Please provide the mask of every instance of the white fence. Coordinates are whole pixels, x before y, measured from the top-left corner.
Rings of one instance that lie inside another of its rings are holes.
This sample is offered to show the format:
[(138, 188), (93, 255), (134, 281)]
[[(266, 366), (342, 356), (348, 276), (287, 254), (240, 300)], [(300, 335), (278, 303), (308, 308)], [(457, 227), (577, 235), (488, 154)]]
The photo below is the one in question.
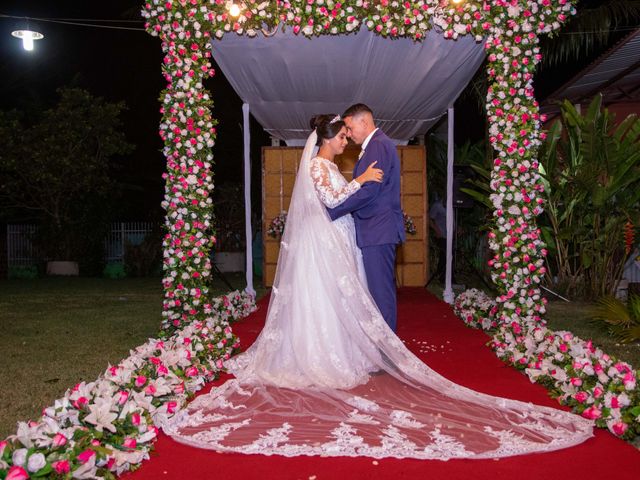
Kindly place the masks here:
[[(121, 222), (112, 224), (105, 240), (105, 260), (109, 263), (123, 262), (125, 244), (139, 245), (145, 237), (153, 228), (153, 222)], [(43, 259), (34, 247), (32, 241), (37, 229), (36, 225), (7, 225), (7, 263), (9, 268), (34, 265)]]
[(105, 260), (109, 263), (121, 263), (124, 257), (125, 247), (127, 243), (134, 245), (140, 245), (147, 234), (152, 231), (153, 225), (151, 222), (120, 222), (122, 223), (113, 223), (105, 241)]
[(7, 225), (7, 255), (8, 267), (24, 267), (32, 265), (36, 263), (39, 257), (33, 245), (33, 238), (36, 232), (36, 225)]

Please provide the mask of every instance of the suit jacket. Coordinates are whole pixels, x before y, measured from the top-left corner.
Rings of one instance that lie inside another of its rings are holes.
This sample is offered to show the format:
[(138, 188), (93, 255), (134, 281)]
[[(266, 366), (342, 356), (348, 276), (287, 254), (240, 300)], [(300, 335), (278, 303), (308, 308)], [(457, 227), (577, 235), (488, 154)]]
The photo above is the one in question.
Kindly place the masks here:
[(383, 183), (367, 182), (353, 195), (340, 205), (332, 209), (328, 209), (330, 217), (334, 220), (346, 214), (351, 213), (354, 219), (358, 246), (363, 247), (386, 244), (396, 244), (405, 241), (405, 231), (400, 199), (400, 163), (395, 145), (379, 128), (371, 138), (363, 154), (354, 167), (353, 179), (362, 174), (372, 162), (377, 161), (376, 167), (384, 171)]

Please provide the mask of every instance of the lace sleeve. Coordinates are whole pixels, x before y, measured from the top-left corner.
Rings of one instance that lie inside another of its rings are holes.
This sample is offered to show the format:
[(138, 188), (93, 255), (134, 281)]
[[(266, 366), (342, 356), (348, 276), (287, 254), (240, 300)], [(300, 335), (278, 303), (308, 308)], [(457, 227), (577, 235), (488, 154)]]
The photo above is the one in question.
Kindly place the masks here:
[(337, 189), (332, 185), (330, 178), (330, 174), (328, 166), (321, 159), (313, 158), (311, 165), (311, 177), (313, 181), (314, 187), (321, 201), (329, 208), (333, 208), (343, 203), (348, 198), (360, 189), (361, 184), (354, 180)]

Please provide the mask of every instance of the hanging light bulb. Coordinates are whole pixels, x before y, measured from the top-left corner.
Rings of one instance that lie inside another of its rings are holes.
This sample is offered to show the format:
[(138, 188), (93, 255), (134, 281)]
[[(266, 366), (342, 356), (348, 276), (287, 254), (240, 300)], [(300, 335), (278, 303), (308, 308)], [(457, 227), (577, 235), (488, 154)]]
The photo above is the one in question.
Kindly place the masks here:
[(28, 51), (32, 51), (34, 48), (34, 41), (39, 40), (44, 38), (44, 35), (42, 33), (26, 29), (27, 30), (17, 30), (12, 32), (11, 35), (22, 40), (23, 48)]
[(232, 3), (229, 8), (229, 14), (233, 17), (237, 17), (239, 16), (241, 12), (240, 8), (236, 3)]
[(463, 2), (465, 0), (452, 0), (454, 4), (458, 4)]

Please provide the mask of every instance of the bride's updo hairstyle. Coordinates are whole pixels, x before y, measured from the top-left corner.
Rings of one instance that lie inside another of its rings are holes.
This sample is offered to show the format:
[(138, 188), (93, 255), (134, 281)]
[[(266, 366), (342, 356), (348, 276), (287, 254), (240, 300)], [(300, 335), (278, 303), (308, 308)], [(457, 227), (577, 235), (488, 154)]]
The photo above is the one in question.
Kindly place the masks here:
[(317, 136), (317, 146), (321, 146), (324, 139), (329, 139), (334, 138), (345, 125), (344, 121), (336, 114), (323, 114), (321, 115), (317, 115), (311, 118), (310, 123), (311, 128), (316, 130)]

